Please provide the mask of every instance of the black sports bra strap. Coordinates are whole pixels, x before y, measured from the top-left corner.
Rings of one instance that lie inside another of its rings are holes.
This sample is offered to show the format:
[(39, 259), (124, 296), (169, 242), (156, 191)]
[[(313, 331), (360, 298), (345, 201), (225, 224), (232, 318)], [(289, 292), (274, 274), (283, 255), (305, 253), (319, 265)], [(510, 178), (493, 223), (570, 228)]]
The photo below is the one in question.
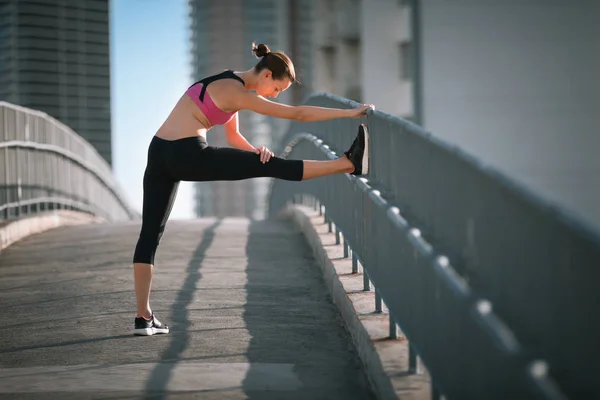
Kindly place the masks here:
[(217, 80), (226, 79), (235, 79), (239, 81), (243, 84), (245, 84), (244, 80), (235, 74), (234, 74), (232, 70), (225, 70), (227, 71), (211, 76), (207, 77), (199, 81), (194, 84), (194, 85), (202, 82), (203, 86), (200, 93), (199, 99), (203, 102), (204, 100), (204, 96), (207, 86), (211, 83)]

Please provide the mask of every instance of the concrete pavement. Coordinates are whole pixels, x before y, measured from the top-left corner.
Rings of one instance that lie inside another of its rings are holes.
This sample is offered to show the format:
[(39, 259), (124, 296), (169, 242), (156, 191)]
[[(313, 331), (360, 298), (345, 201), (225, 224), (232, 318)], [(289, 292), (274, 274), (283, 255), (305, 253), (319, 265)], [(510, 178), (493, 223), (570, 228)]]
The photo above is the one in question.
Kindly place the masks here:
[(323, 283), (321, 274), (301, 233), (291, 222), (277, 221), (255, 222), (244, 219), (204, 219), (193, 221), (169, 221), (158, 252), (153, 285), (152, 306), (159, 319), (171, 326), (171, 334), (137, 338), (132, 335), (135, 300), (132, 288), (131, 257), (140, 223), (100, 224), (59, 228), (24, 239), (3, 251), (0, 257), (0, 398), (78, 399), (82, 398), (319, 399), (373, 399), (355, 350)]

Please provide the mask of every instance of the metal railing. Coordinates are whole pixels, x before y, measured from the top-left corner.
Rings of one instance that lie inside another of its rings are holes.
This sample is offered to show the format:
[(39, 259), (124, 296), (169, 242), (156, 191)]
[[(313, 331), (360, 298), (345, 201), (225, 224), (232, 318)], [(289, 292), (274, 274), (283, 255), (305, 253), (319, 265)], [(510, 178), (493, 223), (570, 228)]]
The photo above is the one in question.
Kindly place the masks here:
[(139, 214), (129, 206), (107, 163), (91, 145), (62, 123), (42, 112), (29, 109), (0, 101), (0, 219), (14, 219), (25, 215), (61, 209), (75, 210), (99, 216), (109, 221), (139, 218)]
[[(370, 134), (371, 162), (369, 176), (357, 178), (347, 174), (324, 177), (299, 183), (273, 179), (269, 201), (269, 214), (274, 215), (290, 201), (317, 204), (348, 255), (353, 255), (353, 272), (357, 274), (359, 263), (364, 267), (365, 291), (373, 284), (376, 292), (375, 311), (381, 311), (381, 301), (389, 308), (392, 338), (397, 323), (410, 342), (410, 370), (415, 371), (417, 353), (432, 375), (433, 397), (491, 399), (541, 398), (545, 399), (592, 398), (600, 388), (593, 365), (600, 355), (600, 320), (597, 307), (600, 303), (600, 234), (539, 198), (501, 174), (407, 121), (376, 111), (362, 121), (345, 119), (312, 123), (293, 123), (280, 151), (283, 156), (298, 159), (331, 159), (339, 157), (351, 144), (360, 122), (366, 122)], [(307, 105), (349, 108), (358, 105), (349, 100), (326, 94), (317, 94), (308, 98)]]

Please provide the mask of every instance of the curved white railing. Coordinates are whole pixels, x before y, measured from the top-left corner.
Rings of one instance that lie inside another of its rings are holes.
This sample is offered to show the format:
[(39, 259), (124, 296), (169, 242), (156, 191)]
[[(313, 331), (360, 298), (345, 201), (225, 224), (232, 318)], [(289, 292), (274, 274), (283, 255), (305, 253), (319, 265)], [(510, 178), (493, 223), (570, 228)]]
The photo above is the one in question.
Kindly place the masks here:
[(45, 113), (0, 101), (0, 218), (10, 219), (55, 209), (65, 209), (76, 210), (96, 215), (110, 221), (139, 218), (139, 213), (132, 209), (115, 179), (109, 165), (90, 144), (65, 125)]

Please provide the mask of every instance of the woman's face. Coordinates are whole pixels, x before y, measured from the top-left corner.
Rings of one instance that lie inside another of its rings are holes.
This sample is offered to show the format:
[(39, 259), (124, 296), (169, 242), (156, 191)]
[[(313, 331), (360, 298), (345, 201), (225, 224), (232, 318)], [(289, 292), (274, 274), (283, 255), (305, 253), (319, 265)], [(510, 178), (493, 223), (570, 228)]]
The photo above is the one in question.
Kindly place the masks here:
[(268, 69), (264, 69), (260, 74), (259, 84), (256, 89), (256, 93), (266, 98), (275, 98), (282, 92), (286, 90), (292, 84), (288, 79), (274, 80), (272, 76), (272, 72)]

